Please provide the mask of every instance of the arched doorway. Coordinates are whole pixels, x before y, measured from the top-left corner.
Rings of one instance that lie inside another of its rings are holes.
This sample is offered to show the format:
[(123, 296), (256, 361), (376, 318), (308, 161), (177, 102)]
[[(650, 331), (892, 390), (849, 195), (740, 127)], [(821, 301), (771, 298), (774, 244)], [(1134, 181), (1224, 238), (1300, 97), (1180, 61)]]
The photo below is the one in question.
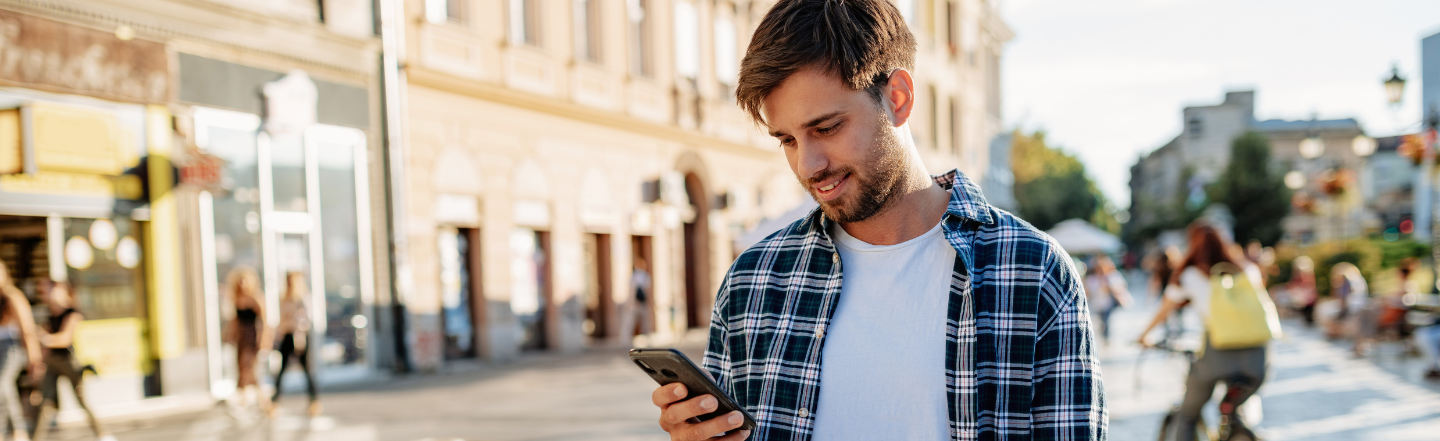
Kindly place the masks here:
[(710, 275), (710, 237), (708, 221), (710, 206), (710, 201), (702, 180), (694, 172), (685, 174), (685, 188), (694, 216), (683, 225), (684, 245), (684, 263), (685, 316), (688, 329), (708, 327), (712, 302), (709, 279)]

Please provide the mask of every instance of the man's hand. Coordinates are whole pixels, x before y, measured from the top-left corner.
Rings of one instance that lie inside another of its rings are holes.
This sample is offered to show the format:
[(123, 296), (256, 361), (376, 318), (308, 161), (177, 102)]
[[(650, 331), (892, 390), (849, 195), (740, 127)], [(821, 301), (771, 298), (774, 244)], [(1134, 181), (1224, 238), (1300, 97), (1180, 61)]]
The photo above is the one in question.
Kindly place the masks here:
[[(737, 441), (748, 439), (749, 430), (735, 431), (743, 422), (743, 417), (739, 411), (734, 411), (703, 422), (696, 422), (695, 417), (712, 412), (718, 407), (718, 401), (713, 395), (705, 395), (682, 401), (688, 393), (684, 385), (675, 383), (657, 388), (652, 394), (652, 402), (661, 409), (660, 426), (671, 435), (672, 441), (698, 441), (702, 440)], [(733, 432), (721, 437), (727, 430)]]

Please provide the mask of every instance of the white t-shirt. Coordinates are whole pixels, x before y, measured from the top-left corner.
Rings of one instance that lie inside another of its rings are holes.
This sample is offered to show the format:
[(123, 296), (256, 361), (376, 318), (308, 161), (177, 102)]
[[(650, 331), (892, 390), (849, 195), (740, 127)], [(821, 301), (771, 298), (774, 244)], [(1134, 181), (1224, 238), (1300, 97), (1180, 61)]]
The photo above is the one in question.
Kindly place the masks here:
[(949, 440), (945, 369), (946, 328), (949, 293), (956, 253), (944, 236), (940, 224), (924, 234), (901, 244), (878, 246), (859, 241), (838, 227), (831, 229), (840, 255), (843, 280), (837, 308), (825, 332), (820, 373), (820, 391), (816, 408), (813, 439), (818, 441), (894, 439), (917, 440)]
[[(1196, 267), (1189, 266), (1180, 273), (1179, 286), (1171, 285), (1165, 291), (1166, 298), (1176, 302), (1182, 302), (1188, 299), (1191, 303), (1189, 307), (1204, 320), (1208, 321), (1209, 305), (1211, 290), (1209, 277)], [(1246, 263), (1241, 266), (1247, 277), (1251, 278), (1251, 283), (1258, 288), (1263, 287), (1262, 277), (1258, 267), (1252, 264)]]

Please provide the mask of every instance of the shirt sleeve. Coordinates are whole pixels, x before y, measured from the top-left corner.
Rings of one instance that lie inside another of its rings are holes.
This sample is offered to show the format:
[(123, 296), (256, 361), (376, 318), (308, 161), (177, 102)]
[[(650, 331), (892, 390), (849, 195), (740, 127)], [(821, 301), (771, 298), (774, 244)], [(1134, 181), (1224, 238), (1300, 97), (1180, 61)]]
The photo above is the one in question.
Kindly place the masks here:
[(731, 361), (728, 343), (728, 326), (726, 318), (722, 312), (728, 309), (725, 306), (729, 298), (729, 279), (728, 275), (720, 288), (713, 308), (707, 346), (703, 363), (703, 367), (724, 393), (733, 398), (735, 397), (731, 382)]
[(1034, 391), (1031, 404), (1032, 439), (1064, 441), (1077, 440), (1101, 440), (1106, 438), (1108, 418), (1099, 361), (1094, 349), (1094, 336), (1087, 302), (1080, 286), (1075, 270), (1067, 258), (1052, 258), (1047, 265), (1044, 290), (1054, 293), (1059, 302), (1052, 307), (1053, 317), (1041, 317), (1042, 326), (1037, 332), (1032, 386)]

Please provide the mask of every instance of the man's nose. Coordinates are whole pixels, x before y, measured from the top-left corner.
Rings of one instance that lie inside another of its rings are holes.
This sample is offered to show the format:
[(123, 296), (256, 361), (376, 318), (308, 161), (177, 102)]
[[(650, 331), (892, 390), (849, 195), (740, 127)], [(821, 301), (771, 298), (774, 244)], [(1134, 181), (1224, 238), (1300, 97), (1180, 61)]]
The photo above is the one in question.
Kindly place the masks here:
[(803, 177), (807, 183), (811, 179), (821, 175), (829, 166), (829, 161), (825, 149), (817, 143), (812, 142), (806, 141), (796, 141), (801, 143), (797, 148), (798, 159), (796, 167), (797, 175)]

